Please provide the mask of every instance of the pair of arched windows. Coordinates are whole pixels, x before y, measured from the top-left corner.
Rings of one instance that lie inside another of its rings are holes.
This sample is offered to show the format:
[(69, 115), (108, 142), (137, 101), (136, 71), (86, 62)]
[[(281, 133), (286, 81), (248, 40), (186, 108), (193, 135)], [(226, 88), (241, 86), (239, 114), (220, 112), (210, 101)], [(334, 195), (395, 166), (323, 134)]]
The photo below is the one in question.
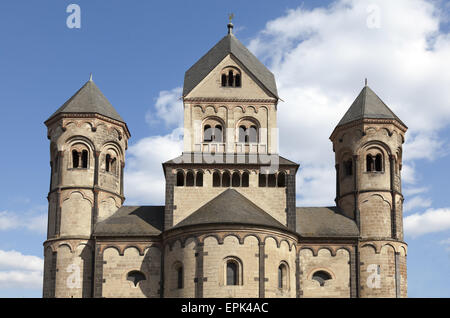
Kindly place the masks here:
[(80, 168), (84, 169), (88, 168), (88, 151), (85, 149), (82, 150), (74, 149), (72, 151), (72, 167), (75, 168)]
[(203, 172), (198, 170), (195, 174), (194, 171), (189, 170), (186, 174), (182, 170), (178, 170), (176, 176), (176, 184), (177, 186), (198, 187), (202, 187), (203, 185)]
[(249, 187), (249, 173), (245, 171), (241, 174), (239, 172), (235, 171), (231, 176), (228, 171), (224, 171), (221, 175), (219, 171), (215, 171), (213, 174), (213, 187)]
[(210, 124), (206, 124), (204, 127), (203, 134), (203, 141), (206, 142), (223, 142), (224, 138), (223, 137), (223, 130), (222, 125), (218, 124), (216, 124), (213, 128)]
[(374, 156), (372, 154), (368, 154), (366, 157), (366, 171), (369, 172), (379, 172), (383, 171), (383, 158), (382, 154), (379, 153)]
[(280, 172), (277, 174), (264, 174), (260, 173), (259, 176), (259, 182), (258, 180), (259, 187), (285, 187), (286, 185), (286, 176), (284, 172)]
[(221, 75), (221, 86), (224, 87), (241, 87), (241, 75), (237, 70), (229, 69), (228, 70), (224, 70)]
[(106, 172), (110, 172), (116, 174), (117, 174), (117, 158), (113, 156), (110, 154), (106, 154), (105, 159), (105, 170)]

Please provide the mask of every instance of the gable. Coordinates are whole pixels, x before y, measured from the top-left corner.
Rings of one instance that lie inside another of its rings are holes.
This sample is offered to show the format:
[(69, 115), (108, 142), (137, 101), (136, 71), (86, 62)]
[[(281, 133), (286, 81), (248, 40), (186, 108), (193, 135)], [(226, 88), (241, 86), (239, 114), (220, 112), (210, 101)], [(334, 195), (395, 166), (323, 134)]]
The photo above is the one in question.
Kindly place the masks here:
[[(269, 99), (276, 98), (242, 63), (234, 56), (230, 53), (217, 64), (185, 97), (186, 98), (196, 98), (200, 97), (205, 98), (224, 98)], [(241, 87), (222, 87), (221, 82), (221, 76), (223, 71), (230, 68), (235, 70), (241, 74)]]

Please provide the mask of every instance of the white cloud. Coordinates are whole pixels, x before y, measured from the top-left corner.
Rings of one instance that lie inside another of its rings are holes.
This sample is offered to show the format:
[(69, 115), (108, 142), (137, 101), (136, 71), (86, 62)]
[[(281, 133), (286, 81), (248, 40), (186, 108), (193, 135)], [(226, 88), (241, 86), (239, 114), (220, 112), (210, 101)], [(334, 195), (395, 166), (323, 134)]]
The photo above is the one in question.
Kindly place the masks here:
[(177, 133), (177, 129), (172, 134), (161, 136), (154, 136), (141, 139), (135, 144), (129, 147), (125, 177), (125, 191), (128, 205), (133, 204), (164, 204), (165, 190), (165, 182), (162, 163), (181, 155), (182, 149), (182, 140)]
[(426, 192), (430, 191), (429, 190), (429, 187), (407, 187), (402, 189), (404, 191), (402, 191), (405, 196), (411, 196)]
[(6, 251), (0, 250), (0, 288), (14, 288), (37, 289), (42, 289), (43, 273), (43, 269), (44, 263), (43, 259), (36, 256), (28, 255), (24, 255), (16, 251)]
[(405, 234), (412, 237), (417, 237), (425, 234), (450, 230), (450, 208), (442, 208), (440, 209), (429, 209), (421, 214), (417, 213), (405, 217), (403, 222)]
[(408, 212), (415, 209), (422, 208), (426, 208), (430, 207), (432, 203), (431, 199), (422, 197), (423, 196), (416, 196), (404, 201), (406, 202), (403, 207), (403, 212)]
[(0, 230), (11, 230), (24, 228), (28, 230), (42, 234), (46, 233), (47, 229), (47, 215), (44, 213), (37, 214), (32, 212), (29, 212), (20, 214), (15, 212), (7, 211), (0, 211)]
[[(442, 17), (437, 4), (420, 0), (405, 0), (393, 1), (383, 0), (367, 2), (352, 0), (335, 1), (328, 8), (305, 9), (301, 7), (289, 11), (283, 16), (267, 23), (265, 28), (250, 44), (249, 48), (265, 61), (276, 77), (280, 96), (286, 101), (279, 104), (278, 123), (280, 130), (280, 152), (288, 158), (299, 161), (305, 168), (299, 174), (308, 174), (308, 183), (299, 180), (297, 189), (301, 201), (302, 193), (316, 196), (311, 202), (329, 202), (334, 198), (335, 188), (329, 185), (334, 183), (334, 159), (331, 143), (328, 138), (336, 125), (356, 97), (363, 85), (363, 78), (368, 77), (370, 86), (410, 128), (406, 136), (402, 175), (404, 184), (415, 184), (420, 176), (416, 174), (414, 160), (421, 159), (431, 160), (446, 154), (446, 141), (439, 137), (439, 130), (449, 123), (450, 119), (450, 73), (442, 70), (450, 70), (450, 36), (439, 32), (439, 22)], [(380, 15), (380, 28), (368, 28), (367, 20), (373, 9), (368, 11), (369, 3), (376, 6)], [(321, 184), (324, 188), (312, 191), (307, 185)], [(329, 176), (325, 177), (322, 167), (328, 167)]]
[[(439, 31), (439, 25), (444, 16), (437, 3), (420, 0), (376, 0), (369, 2), (350, 0), (339, 0), (324, 8), (306, 9), (302, 7), (288, 11), (282, 16), (267, 23), (265, 28), (250, 42), (249, 48), (269, 67), (276, 77), (279, 94), (285, 102), (280, 102), (278, 109), (278, 125), (280, 129), (280, 154), (301, 164), (301, 168), (297, 177), (297, 191), (298, 205), (324, 205), (333, 204), (335, 189), (334, 155), (329, 137), (334, 128), (363, 87), (363, 79), (367, 77), (372, 88), (410, 128), (406, 136), (402, 180), (404, 185), (415, 185), (420, 178), (415, 169), (415, 160), (420, 159), (432, 160), (447, 153), (447, 142), (438, 134), (450, 121), (450, 70), (450, 48), (450, 36)], [(137, 163), (135, 167), (127, 169), (127, 191), (129, 199), (141, 201), (149, 199), (162, 202), (164, 188), (160, 162), (180, 154), (174, 151), (178, 143), (171, 140), (166, 142), (167, 136), (155, 136), (138, 142), (143, 151), (130, 147), (131, 161)], [(181, 126), (183, 116), (180, 86), (160, 93), (153, 111), (147, 114), (147, 121), (161, 120), (168, 126)], [(374, 7), (368, 10), (369, 4), (375, 5), (380, 17), (380, 28), (372, 28), (367, 24)], [(151, 150), (161, 144), (161, 151)], [(164, 156), (168, 150), (171, 155)]]
[(182, 87), (177, 87), (169, 91), (161, 91), (156, 101), (154, 109), (149, 110), (146, 115), (146, 121), (151, 124), (160, 121), (158, 120), (163, 120), (167, 126), (174, 126), (181, 127), (183, 123), (183, 104), (181, 99), (182, 93)]

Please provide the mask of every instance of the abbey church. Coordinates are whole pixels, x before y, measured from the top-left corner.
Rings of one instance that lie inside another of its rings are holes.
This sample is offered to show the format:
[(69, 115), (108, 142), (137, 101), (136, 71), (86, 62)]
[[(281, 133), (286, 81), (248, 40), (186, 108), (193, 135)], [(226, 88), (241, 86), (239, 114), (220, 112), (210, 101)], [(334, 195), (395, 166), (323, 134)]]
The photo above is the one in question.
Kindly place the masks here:
[(403, 199), (401, 188), (402, 148), (407, 127), (366, 84), (331, 133), (331, 147), (335, 154), (336, 182), (335, 207), (296, 207), (296, 179), (300, 165), (278, 154), (278, 137), (277, 106), (280, 99), (274, 75), (233, 35), (233, 26), (230, 21), (227, 34), (186, 72), (182, 97), (184, 110), (184, 149), (180, 156), (161, 164), (165, 180), (165, 204), (161, 206), (124, 206), (124, 176), (125, 158), (130, 132), (126, 123), (91, 79), (45, 121), (50, 142), (50, 179), (47, 239), (44, 243), (44, 297), (186, 297), (246, 297), (250, 298), (281, 297), (407, 297), (407, 246), (403, 237), (402, 213)]

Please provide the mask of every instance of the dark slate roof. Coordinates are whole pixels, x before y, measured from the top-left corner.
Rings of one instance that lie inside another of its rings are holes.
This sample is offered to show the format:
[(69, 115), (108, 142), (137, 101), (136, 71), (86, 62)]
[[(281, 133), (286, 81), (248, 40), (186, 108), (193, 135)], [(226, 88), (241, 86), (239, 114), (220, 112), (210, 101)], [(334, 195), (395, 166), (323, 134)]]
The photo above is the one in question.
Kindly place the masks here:
[(99, 223), (95, 226), (94, 233), (95, 236), (128, 236), (159, 235), (163, 229), (164, 206), (123, 206), (111, 216), (105, 220)]
[(278, 155), (248, 154), (220, 154), (198, 153), (183, 153), (183, 154), (171, 160), (165, 162), (164, 164), (228, 164), (232, 165), (239, 164), (246, 164), (265, 165), (269, 166), (274, 160), (278, 160), (278, 165), (289, 166), (299, 166), (298, 164), (283, 157)]
[(89, 80), (68, 100), (52, 115), (49, 119), (55, 116), (60, 113), (94, 113), (102, 115), (121, 122), (125, 122), (124, 121), (97, 86), (92, 80)]
[(343, 215), (337, 207), (296, 207), (296, 230), (301, 236), (308, 237), (359, 237), (359, 232), (356, 223), (351, 219)]
[(406, 127), (406, 126), (372, 90), (367, 86), (365, 86), (350, 107), (338, 124), (337, 126), (343, 125), (357, 120), (364, 119), (394, 119), (396, 120)]
[(223, 38), (201, 58), (188, 70), (186, 71), (184, 81), (183, 96), (186, 96), (194, 88), (230, 53), (240, 61), (256, 78), (274, 97), (278, 98), (277, 88), (274, 76), (245, 46), (232, 34), (228, 34)]
[(287, 228), (267, 213), (234, 189), (227, 189), (216, 197), (211, 200), (175, 226), (173, 228), (179, 228), (185, 226), (205, 224), (235, 224), (252, 225), (267, 226), (287, 230)]

